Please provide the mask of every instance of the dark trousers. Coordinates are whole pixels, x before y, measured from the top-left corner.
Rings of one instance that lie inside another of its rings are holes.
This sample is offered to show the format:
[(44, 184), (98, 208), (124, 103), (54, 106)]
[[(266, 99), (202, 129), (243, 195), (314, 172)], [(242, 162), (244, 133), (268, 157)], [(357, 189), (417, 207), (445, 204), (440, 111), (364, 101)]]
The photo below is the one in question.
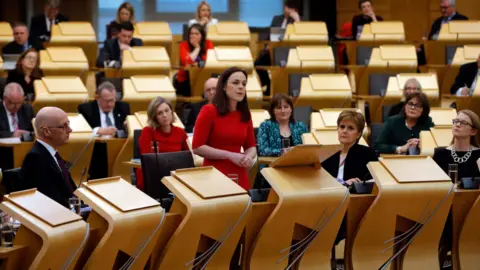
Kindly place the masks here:
[[(259, 76), (262, 87), (267, 85), (267, 90), (263, 93), (267, 96), (271, 95), (270, 94), (270, 79), (268, 73), (268, 71), (263, 69), (256, 69), (256, 71)], [(259, 55), (255, 61), (254, 65), (257, 66), (270, 66), (271, 64), (271, 58), (270, 54), (268, 50), (263, 50)]]

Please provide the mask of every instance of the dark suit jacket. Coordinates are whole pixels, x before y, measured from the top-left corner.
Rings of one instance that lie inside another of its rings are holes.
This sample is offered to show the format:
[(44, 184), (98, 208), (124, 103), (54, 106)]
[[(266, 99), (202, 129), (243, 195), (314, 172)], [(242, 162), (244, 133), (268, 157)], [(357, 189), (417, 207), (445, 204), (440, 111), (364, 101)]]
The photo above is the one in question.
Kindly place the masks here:
[[(281, 15), (277, 15), (273, 17), (271, 24), (271, 27), (281, 27), (285, 17), (282, 13)], [(287, 21), (287, 25), (289, 24), (294, 23), (294, 21), (290, 16)]]
[[(99, 55), (97, 59), (97, 67), (104, 67), (104, 61), (120, 61), (121, 56), (121, 52), (117, 37), (113, 39), (109, 39), (104, 42), (104, 46), (101, 50)], [(133, 38), (130, 43), (129, 45), (132, 47), (139, 46), (143, 46), (143, 42), (142, 40), (137, 38)]]
[(188, 133), (192, 132), (197, 118), (199, 113), (201, 109), (204, 105), (208, 104), (208, 101), (204, 100), (204, 101), (193, 103), (190, 106), (190, 111), (187, 117), (185, 127), (185, 131)]
[(20, 173), (21, 185), (20, 185), (22, 189), (28, 189), (35, 188), (42, 193), (60, 204), (68, 208), (69, 204), (68, 199), (73, 196), (73, 191), (68, 187), (67, 180), (74, 190), (76, 186), (69, 173), (69, 179), (66, 180), (61, 170), (58, 166), (55, 159), (41, 143), (35, 142), (32, 148), (25, 158), (22, 165)]
[[(356, 40), (358, 31), (358, 26), (362, 26), (366, 24), (369, 24), (373, 22), (373, 20), (371, 17), (361, 14), (353, 17), (352, 22), (352, 35)], [(377, 17), (377, 21), (383, 21), (383, 18), (380, 16), (375, 16)]]
[[(361, 180), (368, 180), (372, 178), (366, 165), (371, 161), (378, 161), (376, 153), (372, 148), (366, 146), (355, 144), (350, 149), (346, 157), (344, 167), (344, 173), (343, 177), (344, 181), (346, 181), (352, 178), (358, 178)], [(339, 166), (340, 160), (340, 156), (341, 150), (330, 157), (321, 164), (323, 168), (329, 172), (332, 176), (336, 178), (338, 173)]]
[[(24, 103), (20, 109), (17, 114), (19, 129), (23, 130), (27, 130), (33, 132), (32, 119), (35, 117), (33, 109), (30, 104)], [(4, 106), (3, 102), (0, 102), (0, 138), (7, 138), (12, 136), (14, 134), (10, 130), (6, 108)]]
[[(50, 33), (47, 29), (45, 14), (41, 14), (36, 16), (32, 17), (30, 25), (30, 38), (44, 41), (48, 41), (46, 39), (41, 36), (47, 36), (48, 38), (50, 37)], [(60, 22), (68, 21), (67, 17), (61, 14), (58, 14), (56, 20), (55, 18), (56, 25)]]
[[(24, 46), (19, 44), (14, 41), (12, 41), (4, 46), (2, 49), (2, 53), (3, 55), (8, 54), (20, 54), (24, 52), (25, 50)], [(44, 49), (43, 45), (38, 41), (34, 38), (29, 38), (28, 44), (28, 48), (34, 48), (38, 51)]]
[(470, 88), (477, 75), (479, 67), (478, 66), (477, 62), (471, 62), (473, 63), (468, 63), (461, 66), (458, 74), (456, 78), (454, 83), (451, 88), (451, 95), (455, 95), (458, 89), (466, 86)]
[[(16, 69), (8, 72), (8, 76), (7, 79), (6, 84), (13, 82), (20, 84), (23, 90), (26, 97), (30, 94), (32, 95), (33, 100), (35, 99), (34, 82), (34, 80), (39, 79), (43, 76), (43, 73), (40, 69), (40, 77), (37, 78), (30, 75), (30, 83), (25, 82), (25, 74), (20, 70)], [(3, 97), (3, 91), (0, 91), (2, 94)]]
[[(78, 105), (78, 112), (83, 115), (86, 120), (92, 128), (99, 127), (101, 126), (101, 122), (100, 113), (97, 100), (91, 102), (85, 103)], [(129, 104), (120, 101), (116, 101), (113, 113), (115, 121), (115, 127), (119, 130), (124, 130), (124, 122), (126, 118), (130, 113), (130, 109)]]
[[(434, 21), (431, 27), (431, 29), (428, 38), (432, 40), (432, 36), (436, 34), (440, 31), (442, 23), (443, 17), (440, 17)], [(452, 18), (452, 20), (468, 20), (468, 17), (465, 16), (458, 13), (456, 13)]]

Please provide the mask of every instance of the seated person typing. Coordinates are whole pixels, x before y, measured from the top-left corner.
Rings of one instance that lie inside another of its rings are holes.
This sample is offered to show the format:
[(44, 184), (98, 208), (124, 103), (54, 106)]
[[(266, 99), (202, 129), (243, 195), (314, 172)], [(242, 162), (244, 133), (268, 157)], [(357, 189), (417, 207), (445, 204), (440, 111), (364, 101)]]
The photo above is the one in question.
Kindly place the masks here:
[(459, 96), (471, 96), (476, 87), (478, 82), (478, 78), (480, 75), (480, 54), (479, 54), (476, 62), (467, 63), (461, 66), (457, 76), (454, 83), (451, 88), (451, 94)]
[(422, 130), (430, 130), (434, 125), (430, 116), (429, 117), (430, 109), (429, 102), (425, 94), (417, 92), (409, 95), (406, 97), (404, 109), (402, 110), (401, 114), (390, 117), (386, 120), (378, 137), (374, 144), (374, 148), (378, 153), (385, 154), (418, 154), (418, 148), (420, 140), (419, 135)]
[(416, 92), (422, 92), (422, 88), (419, 81), (418, 80), (414, 78), (410, 78), (405, 82), (403, 90), (403, 100), (396, 104), (392, 105), (388, 114), (388, 117), (396, 115), (401, 113), (405, 104), (404, 99), (409, 95)]
[[(173, 123), (176, 120), (174, 116), (172, 105), (167, 101), (161, 97), (157, 97), (149, 104), (147, 112), (148, 120), (147, 125), (142, 130), (138, 143), (140, 151), (140, 154), (153, 153), (157, 152), (160, 153), (188, 151), (189, 147), (187, 141), (188, 137), (185, 131), (181, 128), (174, 126)], [(142, 190), (144, 189), (143, 175), (141, 169), (137, 169), (137, 187)]]
[(204, 97), (207, 99), (200, 102), (191, 104), (190, 109), (185, 126), (185, 130), (189, 133), (194, 131), (193, 130), (196, 120), (201, 109), (204, 105), (212, 103), (213, 97), (215, 96), (216, 88), (218, 82), (218, 78), (210, 78), (205, 82), (204, 87)]
[(24, 103), (24, 93), (22, 87), (16, 83), (10, 83), (5, 86), (3, 96), (3, 100), (0, 104), (0, 138), (20, 137), (27, 132), (33, 132), (32, 120), (34, 117), (34, 112), (32, 107), (29, 103)]
[(352, 35), (355, 39), (359, 39), (363, 29), (364, 24), (369, 24), (373, 22), (382, 21), (383, 21), (383, 18), (375, 14), (372, 3), (370, 0), (360, 0), (358, 5), (362, 13), (362, 14), (354, 16), (352, 20)]
[(77, 187), (72, 179), (65, 162), (57, 151), (60, 146), (67, 144), (69, 140), (69, 136), (72, 131), (70, 127), (67, 114), (61, 109), (54, 107), (44, 107), (38, 113), (35, 120), (36, 140), (31, 150), (26, 155), (21, 168), (20, 175), (20, 185), (22, 189), (26, 189), (37, 188), (37, 190), (58, 203), (69, 208), (69, 201)]
[(365, 125), (365, 118), (361, 113), (351, 110), (345, 110), (338, 116), (337, 123), (338, 139), (344, 148), (321, 163), (322, 167), (326, 170), (342, 184), (348, 186), (354, 183), (372, 179), (367, 166), (369, 162), (378, 160), (376, 153), (372, 148), (358, 144), (358, 142), (362, 136)]
[(27, 26), (23, 23), (16, 23), (12, 26), (13, 32), (13, 36), (14, 40), (6, 45), (2, 48), (2, 55), (9, 54), (20, 54), (29, 49), (30, 48), (34, 48), (38, 51), (43, 49), (43, 45), (38, 41), (34, 38), (29, 38), (29, 34)]
[[(137, 46), (143, 46), (143, 43), (141, 39), (135, 38), (133, 37), (134, 27), (132, 23), (128, 22), (125, 22), (118, 25), (119, 31), (116, 38), (110, 39), (105, 41), (103, 46), (97, 59), (97, 67), (104, 67), (105, 65), (110, 66), (114, 63), (121, 63), (122, 59), (122, 53), (124, 50), (128, 50), (132, 47)], [(113, 65), (113, 67), (117, 65)]]

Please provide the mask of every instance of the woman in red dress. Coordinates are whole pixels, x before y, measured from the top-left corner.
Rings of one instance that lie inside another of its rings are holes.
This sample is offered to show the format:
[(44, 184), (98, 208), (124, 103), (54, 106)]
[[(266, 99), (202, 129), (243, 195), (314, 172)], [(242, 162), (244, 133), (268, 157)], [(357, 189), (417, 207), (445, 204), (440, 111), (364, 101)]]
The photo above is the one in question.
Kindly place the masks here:
[[(240, 186), (246, 190), (250, 189), (247, 170), (253, 165), (256, 154), (256, 146), (251, 115), (248, 106), (246, 94), (247, 74), (244, 70), (234, 67), (226, 70), (220, 77), (217, 86), (217, 90), (212, 104), (204, 105), (199, 114), (195, 125), (192, 146), (194, 153), (204, 158), (203, 166), (213, 166), (227, 176), (232, 175), (236, 175)], [(243, 146), (244, 152), (240, 153)]]
[(206, 33), (204, 27), (200, 24), (194, 24), (189, 27), (188, 32), (189, 41), (182, 41), (179, 46), (180, 56), (180, 64), (183, 68), (179, 70), (174, 79), (173, 84), (176, 90), (176, 95), (189, 96), (191, 95), (190, 83), (188, 71), (184, 69), (193, 66), (197, 67), (200, 66), (200, 62), (205, 62), (207, 57), (207, 51), (214, 48), (213, 43), (209, 40), (206, 39)]
[[(189, 150), (187, 142), (188, 137), (185, 131), (182, 129), (173, 125), (175, 119), (173, 114), (172, 105), (167, 101), (161, 97), (156, 97), (149, 105), (147, 113), (148, 121), (148, 126), (143, 128), (138, 142), (140, 151), (140, 154), (151, 153), (155, 153), (155, 148), (158, 153), (174, 152), (185, 151)], [(142, 190), (144, 189), (143, 174), (141, 169), (137, 169), (137, 187)]]

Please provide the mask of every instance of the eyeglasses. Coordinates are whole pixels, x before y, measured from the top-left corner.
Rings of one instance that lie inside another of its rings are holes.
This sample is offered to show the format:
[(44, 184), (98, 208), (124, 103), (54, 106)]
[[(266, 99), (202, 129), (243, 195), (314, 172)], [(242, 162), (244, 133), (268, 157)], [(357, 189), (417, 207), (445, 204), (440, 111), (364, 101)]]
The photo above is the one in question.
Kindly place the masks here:
[(70, 128), (70, 122), (67, 122), (63, 124), (58, 126), (45, 126), (45, 128), (50, 128), (61, 129), (66, 130)]
[(25, 59), (28, 60), (33, 61), (37, 61), (38, 58), (33, 56), (26, 56)]
[(414, 109), (418, 109), (422, 108), (422, 104), (416, 104), (412, 102), (408, 102), (407, 105), (409, 108)]
[(464, 127), (467, 126), (473, 127), (473, 125), (464, 120), (454, 119), (452, 121), (453, 126), (454, 125), (460, 124), (459, 125)]
[(417, 87), (406, 87), (405, 90), (414, 91), (412, 90), (417, 90), (417, 91), (421, 89)]

